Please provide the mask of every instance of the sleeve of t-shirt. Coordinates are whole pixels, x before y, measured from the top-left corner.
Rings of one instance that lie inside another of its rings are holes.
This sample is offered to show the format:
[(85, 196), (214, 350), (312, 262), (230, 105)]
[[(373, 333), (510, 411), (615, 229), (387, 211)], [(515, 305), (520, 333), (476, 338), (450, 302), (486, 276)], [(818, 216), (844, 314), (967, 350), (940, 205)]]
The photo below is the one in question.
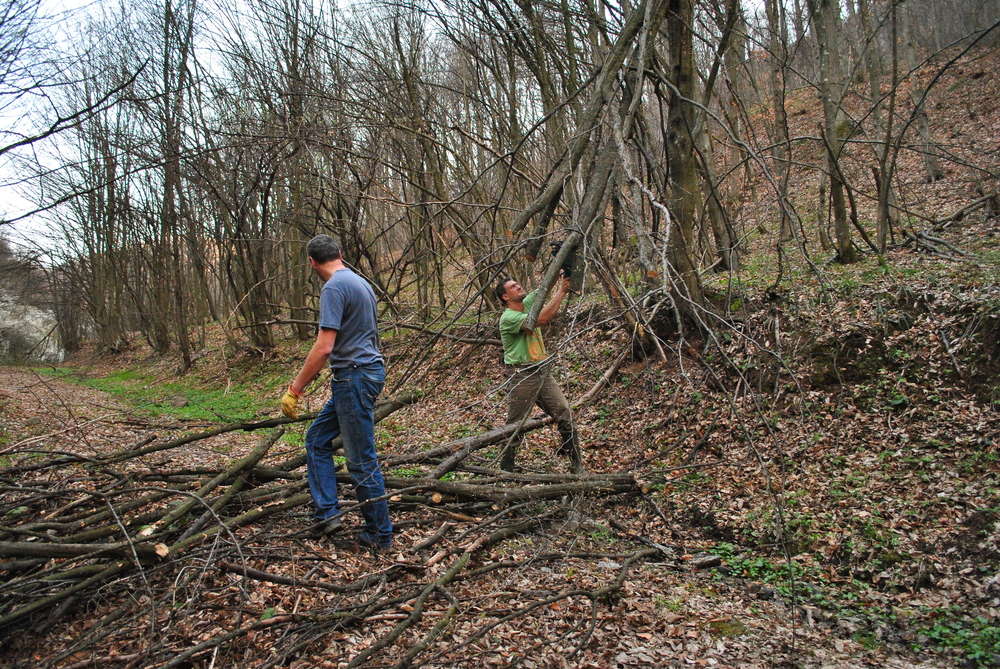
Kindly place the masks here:
[(344, 308), (344, 301), (342, 291), (334, 286), (326, 286), (321, 290), (320, 301), (320, 320), (319, 327), (323, 329), (328, 329), (339, 330), (341, 327)]
[(500, 324), (500, 333), (515, 336), (521, 333), (521, 327), (526, 320), (528, 314), (525, 312), (520, 312), (512, 310), (507, 310), (501, 319)]

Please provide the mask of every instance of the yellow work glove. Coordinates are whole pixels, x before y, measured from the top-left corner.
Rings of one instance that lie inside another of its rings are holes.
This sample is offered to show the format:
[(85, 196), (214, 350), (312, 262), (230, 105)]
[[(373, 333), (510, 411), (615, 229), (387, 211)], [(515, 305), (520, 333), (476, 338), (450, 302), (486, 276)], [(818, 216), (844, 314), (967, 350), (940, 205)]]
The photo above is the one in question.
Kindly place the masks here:
[(296, 393), (290, 385), (288, 388), (281, 401), (281, 409), (283, 414), (290, 419), (297, 420), (298, 418), (297, 406), (299, 397), (301, 397), (302, 393)]

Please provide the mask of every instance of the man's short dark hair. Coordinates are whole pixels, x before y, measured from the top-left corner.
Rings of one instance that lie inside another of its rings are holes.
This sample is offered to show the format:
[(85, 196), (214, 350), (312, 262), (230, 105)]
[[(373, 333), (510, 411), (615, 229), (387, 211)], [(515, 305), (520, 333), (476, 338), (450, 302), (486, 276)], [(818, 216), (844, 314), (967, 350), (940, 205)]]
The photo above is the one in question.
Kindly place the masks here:
[(309, 241), (307, 247), (308, 256), (320, 264), (324, 264), (330, 261), (340, 259), (342, 255), (340, 247), (334, 239), (326, 234), (316, 236)]
[(510, 277), (506, 277), (500, 281), (500, 283), (496, 286), (494, 290), (497, 301), (501, 304), (506, 304), (502, 297), (506, 295), (506, 284), (514, 279)]

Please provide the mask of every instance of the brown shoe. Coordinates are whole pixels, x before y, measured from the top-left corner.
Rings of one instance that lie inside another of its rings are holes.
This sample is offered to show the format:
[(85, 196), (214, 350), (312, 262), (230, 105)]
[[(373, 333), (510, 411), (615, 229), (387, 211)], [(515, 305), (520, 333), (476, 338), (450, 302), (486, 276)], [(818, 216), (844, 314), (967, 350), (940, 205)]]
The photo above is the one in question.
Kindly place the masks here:
[(310, 535), (315, 538), (325, 537), (335, 535), (342, 531), (343, 525), (339, 515), (335, 517), (328, 518), (317, 523), (310, 529)]
[(373, 544), (363, 540), (359, 539), (356, 544), (361, 552), (366, 552), (373, 556), (389, 552), (392, 546), (391, 542), (387, 544)]

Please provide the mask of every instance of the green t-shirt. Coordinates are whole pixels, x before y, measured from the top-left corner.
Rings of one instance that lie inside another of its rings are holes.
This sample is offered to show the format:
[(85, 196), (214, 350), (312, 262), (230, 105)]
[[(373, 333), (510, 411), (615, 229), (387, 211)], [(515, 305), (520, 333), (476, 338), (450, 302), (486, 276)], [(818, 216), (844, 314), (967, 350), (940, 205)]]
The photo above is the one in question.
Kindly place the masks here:
[(504, 363), (512, 365), (521, 365), (543, 361), (546, 357), (545, 347), (541, 334), (540, 327), (536, 327), (530, 334), (525, 332), (521, 328), (527, 317), (535, 300), (537, 291), (533, 291), (525, 297), (523, 303), (525, 308), (523, 312), (508, 308), (502, 313), (499, 325), (504, 352)]

